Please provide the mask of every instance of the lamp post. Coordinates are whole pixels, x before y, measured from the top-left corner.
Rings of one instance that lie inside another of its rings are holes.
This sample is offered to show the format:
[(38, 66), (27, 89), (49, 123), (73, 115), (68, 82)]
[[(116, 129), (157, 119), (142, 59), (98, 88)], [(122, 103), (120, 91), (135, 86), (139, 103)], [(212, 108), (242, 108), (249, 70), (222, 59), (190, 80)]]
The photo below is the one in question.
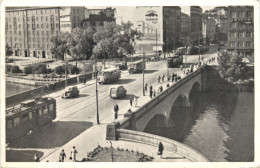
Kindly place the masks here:
[(142, 56), (143, 62), (142, 68), (143, 80), (143, 96), (145, 96), (144, 83), (144, 70), (145, 64), (144, 60), (145, 52), (143, 52), (143, 58)]
[(66, 53), (64, 53), (65, 67), (65, 89), (67, 86), (67, 66)]
[(100, 124), (99, 117), (98, 102), (98, 94), (97, 79), (97, 72), (98, 74), (97, 67), (97, 56), (96, 58), (96, 62), (95, 65), (96, 63), (95, 68), (95, 76), (96, 80), (95, 78), (96, 93), (96, 105), (97, 109), (96, 114), (97, 120), (97, 124)]

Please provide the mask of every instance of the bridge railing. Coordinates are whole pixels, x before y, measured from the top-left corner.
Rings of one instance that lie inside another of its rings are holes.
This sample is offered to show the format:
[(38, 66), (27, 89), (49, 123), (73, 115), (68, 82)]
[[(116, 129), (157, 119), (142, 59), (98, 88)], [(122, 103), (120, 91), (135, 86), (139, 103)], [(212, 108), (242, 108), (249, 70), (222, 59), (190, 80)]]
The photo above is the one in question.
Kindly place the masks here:
[(147, 133), (130, 130), (124, 129), (117, 129), (117, 135), (119, 139), (120, 140), (131, 141), (141, 143), (143, 143), (154, 146), (158, 146), (159, 142), (162, 142), (163, 145), (165, 150), (175, 153), (175, 152), (180, 155), (181, 155), (190, 160), (194, 162), (209, 162), (209, 160), (199, 152), (181, 143), (171, 139), (155, 135)]

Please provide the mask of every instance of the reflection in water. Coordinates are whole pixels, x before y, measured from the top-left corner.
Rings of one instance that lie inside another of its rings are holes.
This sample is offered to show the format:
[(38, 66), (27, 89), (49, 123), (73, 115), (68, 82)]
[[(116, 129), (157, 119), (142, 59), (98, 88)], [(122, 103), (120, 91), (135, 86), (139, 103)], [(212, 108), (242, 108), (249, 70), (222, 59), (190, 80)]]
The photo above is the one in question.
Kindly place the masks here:
[(179, 141), (199, 151), (212, 161), (253, 161), (254, 155), (254, 93), (239, 92), (229, 85), (225, 85), (224, 90), (222, 84), (222, 88), (217, 91), (206, 93), (196, 93), (195, 97), (196, 101), (189, 100), (193, 103), (192, 109), (187, 108), (177, 109), (172, 107), (171, 116), (172, 124), (168, 127), (157, 127), (160, 120), (154, 118), (150, 121), (144, 131), (147, 132), (163, 136)]

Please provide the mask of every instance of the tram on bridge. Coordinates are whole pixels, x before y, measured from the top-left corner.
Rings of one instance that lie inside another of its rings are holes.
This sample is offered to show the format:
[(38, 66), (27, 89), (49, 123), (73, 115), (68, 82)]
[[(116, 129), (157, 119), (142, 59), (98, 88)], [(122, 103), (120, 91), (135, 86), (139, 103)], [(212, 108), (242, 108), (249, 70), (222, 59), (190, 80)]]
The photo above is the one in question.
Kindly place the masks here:
[(29, 134), (40, 127), (41, 127), (50, 123), (56, 118), (56, 101), (54, 98), (46, 97), (44, 98), (36, 98), (35, 100), (31, 100), (25, 101), (14, 107), (7, 109), (5, 114), (6, 116), (6, 142), (11, 142), (27, 134)]

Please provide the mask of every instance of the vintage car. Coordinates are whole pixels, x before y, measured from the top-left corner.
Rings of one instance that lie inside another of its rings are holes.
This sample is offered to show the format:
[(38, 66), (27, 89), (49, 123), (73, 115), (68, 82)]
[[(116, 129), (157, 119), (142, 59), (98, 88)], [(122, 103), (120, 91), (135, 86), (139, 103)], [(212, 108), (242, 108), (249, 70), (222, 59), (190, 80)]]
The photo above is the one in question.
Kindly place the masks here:
[(112, 98), (120, 98), (126, 96), (127, 90), (121, 85), (113, 85), (115, 86), (111, 86), (109, 89), (109, 96)]
[(62, 95), (62, 98), (70, 98), (75, 97), (79, 95), (79, 91), (77, 87), (78, 86), (70, 86), (66, 87)]

